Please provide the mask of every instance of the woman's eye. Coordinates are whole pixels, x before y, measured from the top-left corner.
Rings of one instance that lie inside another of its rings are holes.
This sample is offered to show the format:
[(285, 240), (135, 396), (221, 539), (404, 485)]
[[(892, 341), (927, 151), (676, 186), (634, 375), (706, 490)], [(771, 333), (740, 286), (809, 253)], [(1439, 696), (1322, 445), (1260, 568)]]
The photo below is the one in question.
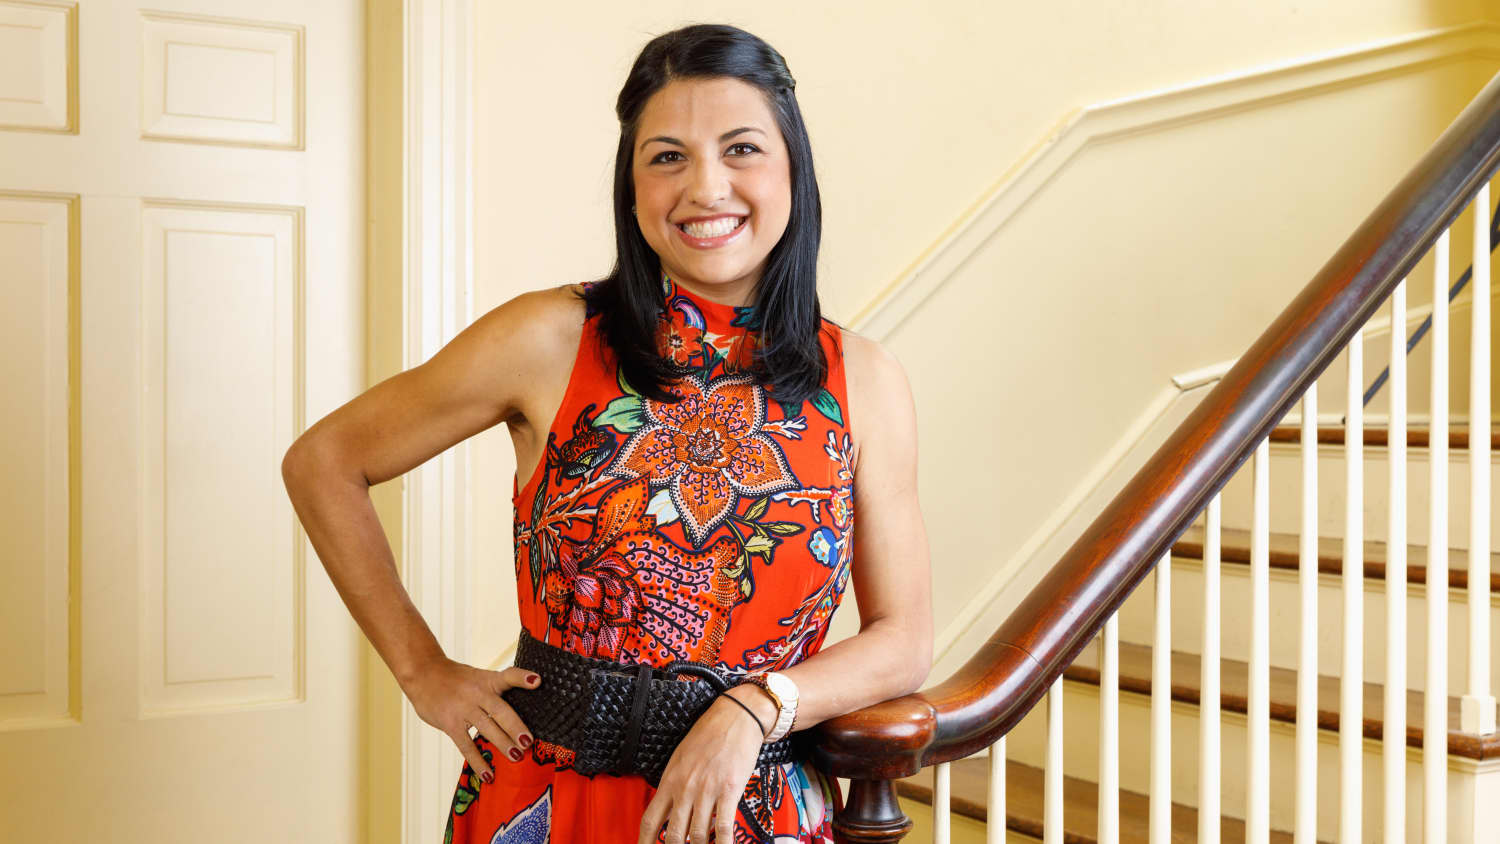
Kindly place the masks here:
[[(659, 153), (651, 159), (651, 163), (676, 163), (676, 159), (668, 159), (664, 156), (676, 156), (681, 157), (680, 152), (673, 150), (668, 150)], [(734, 157), (743, 157), (751, 153), (760, 151), (755, 145), (747, 142), (742, 142), (731, 145), (729, 151), (744, 148), (745, 152), (739, 154)]]

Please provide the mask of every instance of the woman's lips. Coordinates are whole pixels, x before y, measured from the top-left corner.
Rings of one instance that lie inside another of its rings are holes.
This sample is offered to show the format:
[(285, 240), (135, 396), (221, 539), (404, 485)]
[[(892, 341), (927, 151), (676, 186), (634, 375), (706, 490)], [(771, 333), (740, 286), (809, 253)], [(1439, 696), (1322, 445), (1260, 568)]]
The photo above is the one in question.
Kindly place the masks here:
[(748, 215), (740, 219), (739, 225), (725, 234), (709, 238), (699, 238), (689, 234), (680, 226), (674, 225), (673, 227), (688, 245), (700, 249), (708, 249), (717, 248), (726, 244), (735, 239), (745, 230), (748, 219)]

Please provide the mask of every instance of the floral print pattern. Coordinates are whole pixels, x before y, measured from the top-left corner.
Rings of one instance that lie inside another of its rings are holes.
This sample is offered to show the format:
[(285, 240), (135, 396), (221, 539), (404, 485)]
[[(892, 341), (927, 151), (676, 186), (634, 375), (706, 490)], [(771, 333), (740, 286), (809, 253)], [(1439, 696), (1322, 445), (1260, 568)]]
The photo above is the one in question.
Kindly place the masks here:
[(675, 307), (662, 313), (659, 319), (657, 340), (658, 354), (679, 366), (686, 366), (700, 352), (704, 338), (704, 327), (701, 317), (693, 309), (684, 307)]
[[(639, 393), (624, 378), (588, 312), (564, 401), (548, 433), (544, 462), (523, 486), (517, 478), (514, 500), (515, 570), (522, 623), (534, 637), (584, 655), (631, 664), (691, 659), (736, 673), (793, 666), (820, 650), (848, 582), (854, 529), (854, 477), (839, 326), (825, 319), (819, 337), (830, 367), (823, 389), (796, 406), (775, 401), (752, 374), (761, 320), (754, 306), (726, 306), (689, 291), (664, 274), (655, 348), (681, 373), (666, 389), (678, 400), (661, 403)], [(483, 785), (465, 764), (454, 799), (445, 844), (510, 841), (635, 842), (635, 824), (622, 821), (627, 814), (643, 812), (655, 790), (639, 776), (579, 775), (570, 749), (538, 739), (519, 763), (501, 757), (495, 784)], [(832, 815), (843, 803), (835, 783), (809, 762), (796, 761), (757, 769), (750, 776), (736, 821), (735, 844), (832, 842)], [(481, 735), (476, 740), (487, 759), (496, 749)]]
[(617, 477), (646, 477), (653, 486), (666, 486), (695, 546), (704, 541), (742, 498), (795, 488), (799, 485), (778, 445), (762, 429), (766, 412), (765, 391), (748, 376), (726, 376), (705, 384), (691, 376), (668, 389), (682, 400), (668, 405), (644, 398), (644, 411), (648, 422), (631, 436), (607, 471)]

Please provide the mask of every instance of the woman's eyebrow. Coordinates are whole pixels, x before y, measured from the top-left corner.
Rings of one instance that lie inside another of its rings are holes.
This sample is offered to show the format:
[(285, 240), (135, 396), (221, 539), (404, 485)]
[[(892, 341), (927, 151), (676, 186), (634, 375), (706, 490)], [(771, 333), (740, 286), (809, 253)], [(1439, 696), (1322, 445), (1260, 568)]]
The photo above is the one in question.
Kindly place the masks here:
[[(718, 140), (722, 143), (742, 133), (751, 131), (758, 132), (765, 134), (760, 128), (746, 126), (731, 130), (721, 135)], [(681, 141), (675, 138), (667, 136), (654, 136), (643, 141), (640, 145), (641, 148), (654, 141), (658, 141), (685, 147)]]

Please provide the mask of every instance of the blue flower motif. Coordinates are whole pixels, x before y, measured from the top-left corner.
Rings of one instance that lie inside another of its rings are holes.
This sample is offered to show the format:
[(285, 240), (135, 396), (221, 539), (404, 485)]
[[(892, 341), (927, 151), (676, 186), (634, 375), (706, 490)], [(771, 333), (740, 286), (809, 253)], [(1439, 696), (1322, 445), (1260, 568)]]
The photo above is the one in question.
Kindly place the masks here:
[(837, 562), (836, 548), (838, 539), (837, 533), (827, 525), (814, 530), (808, 540), (808, 547), (815, 559), (826, 567), (832, 568)]

